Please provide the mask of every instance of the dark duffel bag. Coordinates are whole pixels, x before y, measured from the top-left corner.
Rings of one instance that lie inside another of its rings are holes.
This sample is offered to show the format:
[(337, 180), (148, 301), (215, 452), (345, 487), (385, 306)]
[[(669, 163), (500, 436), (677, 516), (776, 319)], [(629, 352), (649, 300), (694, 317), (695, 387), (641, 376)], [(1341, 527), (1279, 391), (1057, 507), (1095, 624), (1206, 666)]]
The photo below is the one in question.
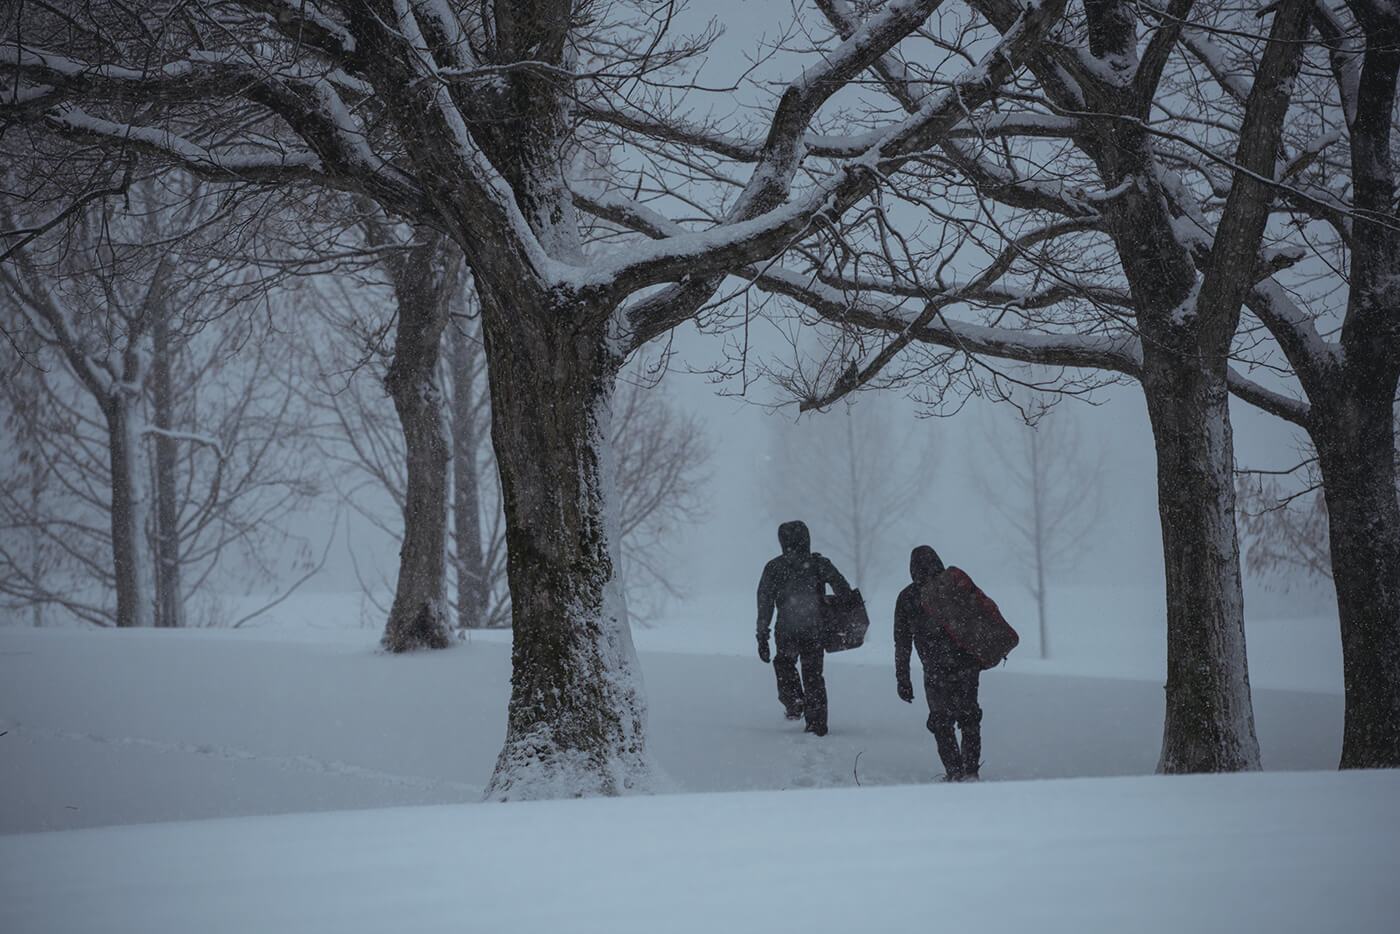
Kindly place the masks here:
[(822, 616), (824, 643), (824, 650), (834, 652), (857, 648), (862, 645), (869, 626), (869, 619), (862, 595), (858, 589), (842, 595), (823, 595)]
[(957, 646), (974, 657), (985, 671), (1000, 664), (1019, 643), (1019, 635), (1005, 619), (995, 602), (980, 589), (963, 570), (951, 566), (934, 579), (925, 583), (921, 591), (922, 610), (940, 622), (944, 630)]

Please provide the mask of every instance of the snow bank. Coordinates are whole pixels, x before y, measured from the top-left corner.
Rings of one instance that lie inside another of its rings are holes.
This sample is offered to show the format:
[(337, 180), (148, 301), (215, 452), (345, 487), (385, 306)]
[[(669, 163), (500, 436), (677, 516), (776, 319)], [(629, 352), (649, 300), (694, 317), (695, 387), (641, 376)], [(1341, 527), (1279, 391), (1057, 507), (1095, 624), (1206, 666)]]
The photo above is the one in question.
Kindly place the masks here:
[(1118, 932), (1391, 932), (1400, 906), (1400, 772), (1118, 779), (707, 795), (380, 810), (126, 827), (0, 838), (0, 929), (12, 934), (51, 932), (277, 932), (353, 934), (392, 931), (696, 934), (732, 931), (860, 932), (905, 929), (1048, 934)]

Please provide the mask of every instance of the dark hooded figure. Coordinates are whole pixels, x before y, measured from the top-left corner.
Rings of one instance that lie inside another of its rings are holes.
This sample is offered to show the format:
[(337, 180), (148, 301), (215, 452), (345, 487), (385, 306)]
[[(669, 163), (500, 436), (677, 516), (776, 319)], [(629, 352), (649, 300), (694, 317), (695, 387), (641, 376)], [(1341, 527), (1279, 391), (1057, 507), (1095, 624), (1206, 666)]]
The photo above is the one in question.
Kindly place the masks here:
[(850, 593), (851, 587), (828, 559), (810, 550), (810, 533), (802, 521), (791, 521), (779, 525), (778, 538), (783, 553), (768, 562), (762, 574), (757, 593), (758, 612), (757, 637), (759, 658), (766, 663), (770, 661), (769, 630), (775, 608), (777, 612), (777, 655), (772, 658), (779, 698), (789, 719), (806, 718), (806, 730), (822, 737), (827, 733), (827, 696), (823, 674), (824, 653), (821, 613), (822, 598), (828, 583), (836, 594)]
[[(981, 739), (980, 734), (981, 710), (977, 700), (981, 666), (977, 659), (957, 646), (944, 629), (935, 606), (926, 608), (920, 597), (925, 585), (944, 573), (944, 564), (932, 546), (922, 545), (912, 550), (910, 561), (911, 582), (899, 595), (896, 603), (894, 629), (897, 688), (900, 699), (912, 703), (914, 694), (910, 673), (911, 648), (917, 650), (923, 671), (925, 693), (929, 709), (927, 728), (933, 733), (948, 781), (977, 780), (980, 766)], [(961, 745), (955, 732), (955, 727), (961, 731)]]

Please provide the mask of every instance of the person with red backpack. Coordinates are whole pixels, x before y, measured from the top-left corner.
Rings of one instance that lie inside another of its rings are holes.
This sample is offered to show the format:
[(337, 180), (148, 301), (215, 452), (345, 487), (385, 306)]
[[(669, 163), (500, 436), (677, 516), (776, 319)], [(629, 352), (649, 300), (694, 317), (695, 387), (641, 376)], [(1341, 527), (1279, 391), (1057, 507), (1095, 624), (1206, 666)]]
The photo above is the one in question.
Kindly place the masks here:
[(934, 737), (947, 781), (978, 781), (981, 762), (981, 710), (978, 699), (980, 671), (999, 663), (1017, 642), (1017, 636), (991, 600), (959, 568), (946, 568), (936, 551), (926, 544), (912, 550), (910, 561), (911, 582), (897, 597), (894, 622), (895, 664), (898, 697), (909, 704), (915, 698), (910, 673), (911, 650), (917, 650), (924, 675), (924, 688), (929, 710), (927, 727)]
[(778, 696), (789, 720), (806, 718), (805, 730), (819, 736), (827, 735), (827, 695), (823, 672), (826, 637), (823, 626), (823, 600), (828, 584), (837, 595), (851, 595), (852, 589), (830, 560), (810, 550), (810, 533), (804, 522), (792, 521), (780, 524), (778, 534), (782, 554), (766, 563), (757, 591), (757, 641), (759, 658), (766, 663), (770, 661), (769, 632), (775, 610), (777, 614), (777, 655), (770, 658), (776, 676)]

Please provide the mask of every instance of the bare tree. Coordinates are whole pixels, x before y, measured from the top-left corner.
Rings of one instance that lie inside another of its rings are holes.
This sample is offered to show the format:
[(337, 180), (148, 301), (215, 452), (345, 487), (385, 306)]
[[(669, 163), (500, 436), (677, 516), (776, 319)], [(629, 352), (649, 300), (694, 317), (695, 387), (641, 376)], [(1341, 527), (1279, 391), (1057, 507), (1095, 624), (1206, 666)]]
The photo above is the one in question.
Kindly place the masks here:
[(979, 458), (973, 469), (974, 480), (1009, 532), (1012, 554), (1029, 574), (1027, 585), (1036, 602), (1040, 658), (1050, 658), (1048, 599), (1050, 575), (1071, 566), (1086, 552), (1089, 539), (1101, 515), (1102, 458), (1085, 450), (1075, 420), (1064, 413), (1046, 412), (1032, 423), (1020, 420), (1010, 440), (989, 422), (984, 434), (990, 458)]
[(1274, 479), (1247, 476), (1240, 479), (1238, 497), (1241, 520), (1241, 536), (1247, 568), (1256, 574), (1279, 578), (1287, 588), (1296, 578), (1332, 580), (1332, 572), (1325, 496), (1317, 486), (1295, 493), (1289, 493)]
[[(372, 309), (396, 307), (391, 297), (358, 285), (353, 291), (327, 283), (328, 295), (316, 300), (330, 329), (329, 338), (310, 347), (308, 368), (321, 376), (306, 396), (321, 415), (313, 435), (321, 456), (338, 467), (342, 494), (352, 509), (396, 542), (405, 535), (407, 484), (403, 435), (375, 378), (378, 362), (393, 357), (395, 351), (382, 340), (394, 315), (376, 315)], [(613, 455), (616, 460), (621, 574), (629, 605), (654, 613), (663, 598), (682, 593), (667, 562), (666, 541), (678, 526), (700, 516), (709, 452), (702, 426), (694, 417), (681, 414), (646, 379), (623, 380), (615, 399)], [(455, 578), (454, 599), (458, 628), (509, 626), (511, 614), (504, 555), (504, 516), (493, 454), (485, 440), (491, 432), (491, 410), (484, 392), (484, 363), (474, 293), (468, 288), (452, 304), (463, 308), (445, 330), (451, 364), (440, 376), (450, 395), (452, 518), (447, 554)], [(361, 581), (370, 592), (375, 582)]]
[[(1254, 573), (1279, 579), (1287, 590), (1295, 581), (1334, 581), (1327, 500), (1316, 451), (1309, 446), (1304, 448), (1302, 461), (1291, 469), (1279, 471), (1242, 470), (1237, 481), (1242, 537), (1247, 565)], [(1400, 429), (1396, 429), (1396, 459), (1400, 464)], [(1395, 417), (1400, 423), (1400, 410)]]
[(903, 430), (881, 409), (842, 404), (830, 413), (815, 414), (796, 422), (773, 419), (763, 479), (765, 503), (775, 521), (802, 518), (817, 525), (817, 536), (840, 567), (853, 574), (855, 583), (871, 586), (875, 567), (888, 564), (890, 535), (916, 519), (920, 504), (926, 501), (937, 456), (926, 435)]
[[(167, 196), (181, 187), (169, 181), (134, 185), (122, 210), (97, 204), (15, 250), (0, 271), (0, 304), (24, 362), (32, 368), (19, 392), (4, 394), (8, 419), (27, 427), (28, 499), (7, 485), (0, 500), (5, 529), (31, 536), (29, 562), (3, 544), (0, 589), (16, 601), (61, 607), (87, 622), (121, 627), (184, 624), (189, 594), (203, 589), (227, 548), (239, 546), (249, 567), (258, 567), (263, 549), (275, 535), (274, 518), (313, 492), (285, 441), (292, 424), (286, 398), (265, 392), (273, 345), (231, 310), (240, 302), (238, 283), (188, 239), (194, 231), (223, 229), (217, 215), (172, 212)], [(243, 351), (237, 366), (226, 365), (235, 346)]]
[[(488, 444), (490, 421), (474, 293), (460, 276), (427, 281), (437, 291), (431, 302), (420, 301), (424, 280), (402, 265), (415, 254), (425, 255), (424, 244), (400, 244), (397, 274), (379, 252), (373, 265), (359, 268), (355, 277), (321, 277), (307, 293), (308, 306), (315, 308), (323, 325), (322, 339), (303, 347), (305, 376), (291, 378), (318, 418), (310, 435), (348, 507), (400, 547), (395, 597), (410, 582), (423, 594), (438, 594), (445, 611), (455, 611), (457, 628), (495, 627), (509, 624), (509, 599), (505, 587), (504, 534), (499, 493)], [(420, 333), (415, 352), (419, 368), (432, 356), (437, 366), (430, 378), (431, 391), (411, 398), (425, 422), (435, 413), (434, 433), (406, 425), (384, 377), (402, 357), (396, 338), (415, 317), (443, 326), (438, 338), (449, 346), (427, 352)], [(393, 618), (392, 608), (378, 605), (379, 583), (361, 578), (367, 600)], [(415, 498), (431, 512), (410, 511), (410, 489), (416, 477), (420, 492)], [(435, 645), (445, 644), (446, 619), (434, 619)], [(403, 545), (410, 536), (417, 536), (421, 546), (411, 551)], [(456, 585), (448, 588), (449, 568)]]
[[(103, 421), (106, 438), (111, 557), (116, 595), (115, 623), (119, 628), (156, 625), (155, 562), (145, 533), (154, 495), (147, 458), (147, 425), (141, 412), (151, 356), (144, 348), (154, 318), (165, 314), (164, 297), (173, 264), (143, 251), (140, 234), (123, 243), (107, 236), (110, 217), (92, 210), (71, 228), (81, 253), (59, 240), (45, 244), (53, 257), (45, 274), (32, 246), (13, 252), (10, 265), (0, 268), (6, 303), (14, 312), (13, 329), (23, 328), (41, 345), (52, 349), (95, 403)], [(8, 228), (17, 228), (13, 215), (6, 216)]]
[(696, 416), (679, 411), (662, 389), (636, 378), (623, 381), (616, 395), (612, 446), (617, 465), (617, 502), (622, 581), (631, 615), (643, 624), (660, 613), (667, 599), (685, 596), (687, 591), (677, 576), (667, 545), (677, 532), (701, 519), (705, 515), (711, 451), (705, 428)]
[[(451, 639), (446, 597), (450, 439), (446, 431), (448, 415), (439, 381), (441, 347), (452, 304), (462, 298), (462, 263), (457, 249), (435, 231), (425, 230), (402, 251), (385, 251), (381, 256), (394, 293), (397, 313), (392, 358), (384, 377), (384, 386), (396, 409), (402, 434), (406, 474), (403, 499), (403, 528), (397, 586), (382, 641), (386, 648), (396, 653), (419, 648), (445, 648)], [(381, 249), (395, 244), (391, 234), (382, 224), (372, 218), (365, 221), (368, 242)]]
[[(33, 360), (15, 352), (12, 345), (4, 355), (6, 362), (0, 385), (2, 424), (14, 441), (0, 455), (0, 516), (4, 516), (4, 525), (0, 529), (0, 567), (11, 565), (20, 568), (19, 580), (35, 584), (49, 579), (57, 557), (54, 548), (48, 545), (38, 524), (28, 519), (44, 514), (53, 480), (50, 467), (43, 455), (43, 435), (46, 420), (41, 413), (44, 402), (43, 384)], [(31, 598), (25, 587), (0, 588), (0, 595), (6, 609), (29, 610), (32, 625), (37, 628), (44, 625), (45, 601)]]

